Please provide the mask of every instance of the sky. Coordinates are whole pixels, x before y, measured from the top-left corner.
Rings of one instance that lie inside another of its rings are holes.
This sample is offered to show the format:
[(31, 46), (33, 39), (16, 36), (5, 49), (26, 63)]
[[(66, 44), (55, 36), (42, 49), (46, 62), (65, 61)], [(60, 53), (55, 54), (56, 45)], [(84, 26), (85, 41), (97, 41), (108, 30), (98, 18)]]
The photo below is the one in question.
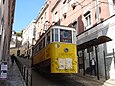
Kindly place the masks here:
[(30, 24), (32, 20), (36, 19), (39, 13), (39, 12), (44, 4), (45, 2), (45, 0), (16, 0), (16, 4), (14, 16), (13, 30), (17, 31), (15, 32), (20, 32), (21, 30), (26, 28), (29, 24), (29, 22)]

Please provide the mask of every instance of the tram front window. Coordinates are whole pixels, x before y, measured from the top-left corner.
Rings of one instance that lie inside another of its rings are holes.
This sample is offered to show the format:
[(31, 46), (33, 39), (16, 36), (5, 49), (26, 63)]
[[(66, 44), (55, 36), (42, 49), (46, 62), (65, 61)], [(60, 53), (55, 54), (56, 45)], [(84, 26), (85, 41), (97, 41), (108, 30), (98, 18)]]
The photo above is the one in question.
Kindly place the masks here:
[(60, 42), (63, 42), (72, 43), (72, 31), (70, 30), (64, 30), (60, 29)]

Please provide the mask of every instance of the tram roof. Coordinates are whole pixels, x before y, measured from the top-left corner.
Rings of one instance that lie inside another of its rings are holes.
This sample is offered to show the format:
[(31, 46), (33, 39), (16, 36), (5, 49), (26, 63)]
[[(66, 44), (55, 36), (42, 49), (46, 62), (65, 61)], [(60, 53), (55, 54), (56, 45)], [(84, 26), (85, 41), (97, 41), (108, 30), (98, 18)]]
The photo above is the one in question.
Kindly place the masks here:
[(65, 28), (63, 27), (69, 28), (75, 30), (75, 28), (73, 27), (61, 25), (52, 25), (45, 31), (47, 32), (43, 33), (37, 41), (35, 45), (36, 45), (41, 38), (50, 30), (54, 28), (52, 27), (56, 28), (57, 27), (62, 27), (63, 30)]
[(77, 47), (78, 51), (81, 50), (88, 48), (92, 46), (94, 46), (104, 43), (111, 41), (113, 40), (107, 36), (100, 36), (97, 38), (95, 38), (91, 40), (84, 43), (78, 45)]

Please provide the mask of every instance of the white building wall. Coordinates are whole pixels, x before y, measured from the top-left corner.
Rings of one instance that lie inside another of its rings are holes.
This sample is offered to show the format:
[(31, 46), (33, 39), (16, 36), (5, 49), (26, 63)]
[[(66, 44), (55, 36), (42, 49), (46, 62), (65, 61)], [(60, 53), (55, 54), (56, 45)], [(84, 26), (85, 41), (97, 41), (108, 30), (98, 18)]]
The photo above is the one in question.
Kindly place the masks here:
[(113, 51), (114, 48), (115, 50), (115, 16), (113, 17), (109, 20), (106, 22), (109, 24), (108, 28), (109, 26), (109, 30), (107, 32), (107, 36), (109, 36), (112, 40), (112, 41), (107, 43), (107, 51), (108, 53), (112, 53)]
[[(94, 39), (95, 38), (99, 38), (97, 37), (102, 36), (104, 35), (109, 37), (113, 40), (111, 41), (109, 41), (109, 42), (98, 45), (98, 51), (97, 49), (98, 53), (98, 61), (99, 69), (99, 73), (101, 76), (105, 76), (105, 72), (104, 59), (103, 51), (107, 52), (106, 53), (106, 58), (105, 56), (106, 60), (106, 65), (107, 71), (107, 75), (110, 76), (111, 67), (113, 55), (113, 49), (115, 49), (115, 34), (114, 36), (115, 30), (115, 16), (114, 16), (110, 18), (102, 23), (101, 23), (98, 25), (94, 27), (88, 31), (85, 32), (77, 37), (77, 44), (81, 44), (90, 40)], [(88, 54), (86, 49), (85, 52), (85, 57), (86, 55), (85, 59), (86, 57), (85, 62), (85, 67), (86, 69), (89, 65), (88, 61), (89, 59)], [(95, 50), (94, 51), (95, 53)]]
[(113, 5), (113, 0), (108, 0), (109, 4), (110, 15), (111, 15), (115, 14), (114, 3)]
[(27, 28), (23, 30), (22, 40), (22, 44), (25, 48), (25, 55), (27, 55), (27, 51), (28, 51), (31, 58), (32, 55), (32, 49), (31, 49), (33, 44), (35, 44), (34, 37), (35, 39), (34, 35), (34, 31), (36, 27), (35, 26), (35, 20), (33, 20), (28, 26)]
[(29, 44), (32, 45), (32, 40), (34, 37), (34, 31), (35, 25), (34, 21), (35, 23), (34, 19), (28, 26), (27, 28), (23, 30), (23, 32), (22, 39), (23, 37), (22, 45), (23, 45), (29, 41)]
[(12, 35), (10, 44), (10, 48), (16, 47), (16, 42), (17, 38), (16, 40), (16, 35), (15, 31), (12, 31)]
[(112, 18), (105, 22), (106, 23), (110, 24), (109, 25), (108, 27), (110, 28), (107, 30), (107, 36), (108, 36), (113, 40), (107, 43), (107, 54), (106, 59), (108, 62), (107, 63), (108, 71), (108, 75), (109, 75), (111, 79), (115, 79), (115, 55), (113, 53), (113, 49), (115, 54), (115, 34), (114, 36), (115, 30), (115, 16), (112, 17)]

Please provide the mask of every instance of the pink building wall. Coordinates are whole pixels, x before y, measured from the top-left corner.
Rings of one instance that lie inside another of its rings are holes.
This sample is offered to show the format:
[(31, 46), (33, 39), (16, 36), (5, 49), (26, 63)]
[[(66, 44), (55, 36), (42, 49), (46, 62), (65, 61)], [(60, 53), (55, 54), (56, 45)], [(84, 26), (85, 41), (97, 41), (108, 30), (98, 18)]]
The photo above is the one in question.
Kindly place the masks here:
[(36, 21), (36, 35), (35, 39), (37, 40), (40, 36), (41, 35), (44, 33), (45, 29), (44, 26), (45, 28), (44, 24), (45, 25), (47, 26), (45, 27), (49, 26), (49, 23), (45, 21), (49, 21), (50, 19), (50, 15), (49, 6), (50, 2), (46, 2), (39, 13), (37, 18)]
[[(73, 0), (68, 1), (70, 0), (46, 0), (49, 1), (48, 6), (43, 12), (42, 10), (42, 15), (38, 17), (40, 18), (38, 19), (37, 20), (37, 31), (36, 29), (37, 34), (37, 38), (39, 38), (38, 34), (41, 33), (42, 35), (43, 31), (43, 27), (44, 29), (43, 24), (47, 21), (48, 21), (47, 25), (47, 29), (50, 25), (51, 27), (52, 22), (55, 21), (53, 13), (54, 15), (57, 10), (58, 19), (58, 23), (56, 24), (60, 25), (71, 26), (73, 22), (74, 23), (76, 20), (78, 24), (77, 32), (78, 30), (78, 34), (83, 32), (85, 30), (84, 28), (85, 26), (84, 15), (89, 9), (91, 12), (91, 26), (92, 26), (97, 23), (96, 12), (97, 7), (96, 6), (96, 0), (75, 0), (77, 1), (76, 4), (75, 8), (73, 9), (71, 5), (72, 1)], [(110, 17), (109, 9), (109, 5), (105, 2), (108, 2), (108, 0), (98, 0), (98, 4), (97, 2), (99, 10), (100, 14), (99, 12), (99, 17), (100, 21), (103, 20), (104, 20)], [(66, 18), (64, 18), (63, 14), (65, 10), (64, 11), (64, 6), (68, 6), (66, 8)], [(44, 19), (45, 11), (47, 14), (46, 19)], [(41, 22), (41, 18), (43, 17), (43, 23), (40, 23)], [(38, 24), (39, 21), (39, 25)]]
[[(70, 4), (69, 2), (68, 4), (67, 15), (66, 19), (62, 18), (62, 23), (63, 25), (67, 25), (67, 26), (73, 22), (77, 19), (78, 19), (78, 33), (80, 33), (84, 31), (84, 23), (83, 19), (84, 15), (83, 17), (85, 11), (90, 10), (91, 10), (92, 20), (92, 27), (96, 22), (96, 1), (94, 0), (77, 0), (77, 2), (81, 3), (79, 4), (74, 8), (76, 9), (72, 9), (71, 5)], [(99, 15), (100, 19), (106, 20), (104, 19), (106, 19), (110, 16), (109, 11), (109, 5), (102, 2), (107, 2), (107, 0), (99, 0), (99, 6), (98, 6), (100, 10), (100, 14)]]

